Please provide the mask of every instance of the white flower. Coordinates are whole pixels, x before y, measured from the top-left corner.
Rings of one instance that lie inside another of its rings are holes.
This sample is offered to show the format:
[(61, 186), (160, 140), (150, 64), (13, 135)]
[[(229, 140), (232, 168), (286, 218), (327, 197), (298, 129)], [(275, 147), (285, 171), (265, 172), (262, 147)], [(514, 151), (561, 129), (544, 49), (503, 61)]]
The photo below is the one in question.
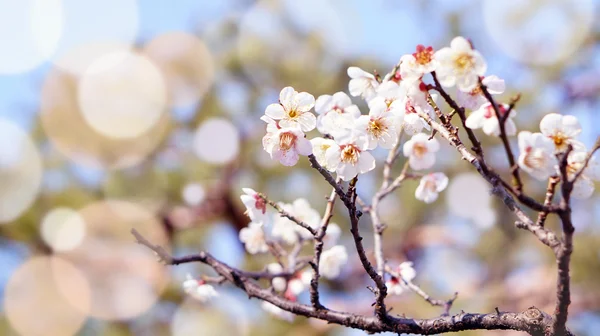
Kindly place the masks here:
[(240, 241), (244, 243), (246, 250), (251, 254), (264, 253), (269, 250), (265, 237), (262, 224), (258, 223), (251, 222), (247, 227), (241, 229), (239, 233), (239, 237)]
[(388, 108), (385, 102), (378, 100), (375, 104), (370, 104), (370, 110), (369, 115), (361, 115), (356, 121), (354, 127), (362, 133), (366, 133), (367, 137), (367, 149), (371, 150), (376, 148), (379, 144), (380, 147), (388, 149), (393, 147), (398, 140), (398, 135), (396, 127), (399, 123), (399, 118), (387, 111)]
[(259, 223), (263, 223), (267, 220), (266, 207), (266, 202), (259, 196), (257, 192), (250, 188), (241, 188), (244, 194), (240, 196), (241, 201), (242, 201), (246, 208), (245, 214), (248, 215), (252, 222)]
[[(298, 242), (299, 238), (306, 239), (313, 238), (310, 232), (287, 218), (279, 216), (274, 220), (272, 232), (273, 237), (281, 239), (285, 243), (292, 245)], [(320, 215), (316, 210), (312, 208), (307, 200), (303, 198), (300, 198), (295, 200), (292, 204), (279, 204), (283, 210), (297, 219), (305, 223), (316, 230), (320, 224)]]
[(266, 301), (263, 301), (261, 305), (263, 309), (274, 316), (286, 321), (290, 322), (294, 322), (293, 321), (295, 317), (293, 313), (284, 310)]
[(472, 48), (471, 44), (465, 38), (458, 36), (451, 41), (450, 48), (446, 47), (436, 52), (434, 57), (440, 62), (436, 69), (436, 73), (440, 82), (443, 86), (450, 87), (457, 85), (460, 90), (465, 92), (469, 92), (475, 88), (478, 84), (479, 76), (483, 76), (487, 68), (486, 62), (480, 53)]
[[(403, 116), (403, 121), (402, 123), (404, 131), (409, 135), (413, 135), (419, 133), (422, 129), (430, 130), (430, 127), (424, 119), (419, 116), (418, 112), (434, 117), (434, 112), (433, 108), (429, 103), (427, 99), (427, 91), (422, 81), (417, 81), (417, 82), (406, 84), (406, 94), (401, 104), (403, 108), (399, 111)], [(435, 101), (438, 95), (432, 94), (431, 97)]]
[(376, 90), (379, 85), (379, 83), (373, 74), (367, 72), (357, 67), (349, 67), (347, 70), (347, 74), (351, 79), (349, 82), (349, 89), (350, 95), (355, 97), (359, 96), (368, 101), (376, 96)]
[(416, 272), (414, 268), (413, 267), (413, 262), (408, 261), (406, 262), (402, 262), (398, 267), (398, 272), (402, 278), (403, 279), (408, 282), (411, 282), (416, 276)]
[(335, 167), (331, 167), (327, 164), (326, 155), (327, 150), (332, 147), (337, 145), (335, 141), (331, 139), (327, 139), (319, 137), (317, 137), (310, 140), (312, 146), (312, 150), (315, 157), (317, 161), (321, 166), (330, 171), (335, 171)]
[(373, 104), (379, 104), (383, 103), (387, 106), (387, 111), (394, 114), (398, 114), (402, 113), (403, 106), (402, 103), (403, 100), (406, 95), (406, 87), (397, 83), (393, 81), (384, 81), (377, 89), (377, 96), (368, 102), (369, 107), (373, 109)]
[[(459, 90), (457, 94), (457, 101), (460, 106), (473, 110), (478, 109), (482, 105), (487, 102), (487, 100), (483, 93), (479, 85), (469, 92), (464, 92)], [(482, 79), (482, 83), (486, 86), (489, 93), (493, 95), (496, 94), (502, 94), (505, 90), (505, 81), (494, 75), (490, 75)]]
[(348, 181), (355, 177), (356, 175), (365, 173), (375, 168), (375, 159), (367, 150), (367, 146), (366, 136), (362, 136), (353, 136), (343, 141), (328, 149), (326, 153), (326, 157), (328, 166), (333, 169), (335, 167), (338, 177), (342, 178), (344, 181)]
[[(271, 283), (273, 287), (276, 291), (281, 292), (285, 290), (287, 285), (287, 280), (283, 277), (274, 277), (271, 281)], [(279, 274), (283, 273), (283, 267), (278, 263), (271, 263), (267, 265), (267, 272), (271, 274)]]
[(401, 58), (400, 71), (402, 79), (404, 80), (412, 78), (421, 78), (425, 74), (435, 71), (438, 65), (432, 46), (426, 47), (422, 45), (417, 45), (415, 53), (405, 55)]
[(351, 127), (354, 120), (360, 116), (360, 111), (356, 105), (352, 104), (350, 97), (344, 92), (338, 92), (333, 95), (321, 95), (316, 101), (315, 110), (319, 115), (317, 118), (317, 129), (323, 134), (328, 134), (335, 137), (338, 132), (342, 132), (347, 128)]
[(265, 115), (275, 120), (279, 120), (279, 127), (284, 128), (298, 126), (303, 132), (307, 132), (315, 128), (316, 124), (316, 116), (309, 111), (315, 105), (315, 99), (311, 94), (304, 92), (299, 93), (291, 87), (286, 87), (280, 91), (279, 104), (270, 104), (265, 111)]
[(556, 152), (565, 152), (569, 144), (577, 151), (585, 149), (585, 146), (580, 142), (574, 139), (583, 131), (577, 117), (570, 115), (562, 115), (554, 113), (550, 113), (543, 117), (540, 123), (540, 129), (542, 134), (552, 140), (555, 146)]
[(293, 166), (299, 161), (299, 155), (307, 156), (312, 154), (312, 146), (309, 140), (306, 139), (303, 132), (298, 128), (294, 127), (292, 128), (285, 128), (279, 129), (272, 133), (267, 133), (263, 139), (263, 146), (266, 152), (270, 154), (271, 158), (280, 161), (280, 163), (286, 166)]
[(297, 273), (289, 280), (288, 285), (287, 291), (289, 296), (296, 297), (304, 291), (310, 285), (310, 281), (312, 278), (312, 271), (301, 272)]
[(435, 201), (438, 197), (438, 193), (442, 191), (447, 187), (448, 183), (448, 179), (446, 175), (442, 173), (432, 173), (426, 175), (422, 177), (418, 186), (415, 191), (415, 195), (416, 199), (420, 200), (426, 203), (431, 203)]
[(400, 295), (404, 292), (405, 288), (405, 286), (403, 282), (399, 279), (393, 276), (392, 276), (390, 280), (386, 281), (385, 286), (386, 284), (387, 290), (389, 295)]
[[(484, 133), (488, 135), (499, 136), (500, 134), (500, 127), (498, 119), (492, 105), (489, 102), (484, 104), (478, 109), (470, 114), (466, 121), (466, 126), (472, 129), (482, 128)], [(516, 115), (516, 111), (512, 109), (505, 123), (505, 131), (508, 136), (512, 136), (516, 135), (516, 125), (512, 119)], [(499, 104), (498, 109), (501, 116), (504, 116), (509, 107), (509, 104)]]
[(207, 284), (202, 280), (197, 280), (192, 278), (190, 274), (187, 274), (186, 279), (183, 283), (183, 287), (185, 292), (194, 298), (204, 303), (209, 302), (213, 298), (219, 296), (215, 289), (211, 285)]
[[(580, 176), (575, 183), (573, 187), (572, 194), (573, 198), (584, 199), (588, 198), (593, 194), (595, 187), (593, 181), (600, 181), (600, 165), (592, 158), (587, 165)], [(582, 169), (585, 163), (587, 157), (587, 153), (580, 151), (570, 153), (567, 159), (567, 173), (569, 180), (572, 180)]]
[(428, 135), (423, 133), (418, 133), (405, 143), (403, 147), (403, 153), (405, 157), (409, 157), (409, 164), (412, 169), (417, 170), (429, 169), (435, 164), (435, 154), (433, 154), (439, 150), (439, 142), (433, 137), (430, 141)]
[(520, 153), (518, 160), (519, 167), (537, 179), (544, 180), (556, 172), (557, 161), (554, 152), (555, 149), (553, 141), (546, 137), (540, 133), (533, 133), (526, 131), (521, 131), (518, 136), (518, 141)]
[(323, 238), (323, 242), (325, 247), (328, 247), (336, 245), (341, 235), (341, 229), (337, 224), (333, 223), (329, 223), (325, 236)]
[(324, 251), (321, 256), (321, 260), (319, 266), (319, 271), (322, 276), (329, 279), (333, 279), (338, 277), (340, 275), (342, 266), (346, 264), (348, 260), (348, 255), (345, 247), (341, 245), (336, 245), (328, 250)]

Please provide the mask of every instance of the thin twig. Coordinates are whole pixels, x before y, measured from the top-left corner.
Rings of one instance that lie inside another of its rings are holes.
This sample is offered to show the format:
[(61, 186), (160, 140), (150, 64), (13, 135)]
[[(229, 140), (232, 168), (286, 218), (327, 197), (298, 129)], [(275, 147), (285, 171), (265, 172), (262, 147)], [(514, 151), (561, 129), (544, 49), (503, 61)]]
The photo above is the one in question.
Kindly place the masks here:
[(278, 212), (281, 216), (286, 218), (290, 220), (307, 230), (314, 236), (316, 235), (316, 230), (310, 226), (286, 211), (280, 206), (276, 203), (267, 198), (266, 196), (260, 193), (258, 193), (258, 197), (259, 197), (266, 202)]
[[(556, 176), (551, 176), (549, 179), (544, 202), (544, 206), (548, 207), (552, 204), (553, 198), (555, 194), (557, 184), (560, 182), (560, 177)], [(537, 222), (536, 220), (536, 225), (544, 227), (546, 219), (548, 215), (548, 211), (541, 211), (538, 215)]]

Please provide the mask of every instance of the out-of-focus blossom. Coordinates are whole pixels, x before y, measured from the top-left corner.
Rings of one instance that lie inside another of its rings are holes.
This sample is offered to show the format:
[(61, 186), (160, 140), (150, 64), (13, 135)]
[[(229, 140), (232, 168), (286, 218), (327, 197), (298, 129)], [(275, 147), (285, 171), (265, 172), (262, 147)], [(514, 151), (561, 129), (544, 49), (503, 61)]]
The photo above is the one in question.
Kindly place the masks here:
[(349, 82), (349, 89), (350, 95), (355, 97), (359, 96), (368, 101), (376, 96), (376, 90), (379, 85), (379, 83), (373, 74), (367, 72), (357, 67), (352, 66), (347, 69), (347, 74), (351, 79)]
[(266, 239), (262, 224), (258, 223), (251, 222), (247, 227), (241, 229), (239, 233), (239, 237), (240, 241), (244, 243), (246, 250), (251, 254), (264, 253), (269, 250)]
[(421, 178), (420, 182), (418, 186), (415, 191), (415, 195), (416, 199), (420, 200), (426, 203), (431, 203), (438, 199), (438, 194), (446, 188), (448, 184), (448, 180), (447, 176), (443, 173), (434, 173), (428, 174)]
[(186, 293), (192, 297), (204, 303), (208, 302), (214, 298), (219, 296), (214, 287), (206, 283), (202, 280), (198, 280), (193, 278), (190, 274), (187, 274), (186, 279), (183, 283), (183, 288)]
[(435, 154), (433, 154), (439, 150), (439, 143), (436, 138), (429, 139), (429, 135), (422, 133), (418, 133), (405, 143), (403, 147), (403, 152), (404, 156), (409, 158), (409, 164), (412, 169), (417, 170), (429, 169), (435, 164)]
[(587, 156), (587, 152), (578, 151), (570, 153), (567, 159), (567, 173), (569, 180), (574, 179), (577, 174), (583, 169), (583, 171), (573, 186), (572, 195), (574, 198), (583, 199), (589, 198), (593, 193), (595, 188), (594, 181), (600, 181), (600, 164), (593, 158), (589, 161), (587, 166), (584, 166)]
[(555, 146), (556, 152), (565, 152), (569, 145), (572, 145), (575, 150), (580, 151), (585, 150), (585, 146), (579, 141), (574, 139), (583, 131), (577, 117), (570, 115), (562, 115), (555, 113), (550, 113), (543, 117), (540, 123), (540, 129), (542, 134), (552, 140)]
[(341, 245), (337, 245), (323, 252), (321, 256), (321, 260), (319, 266), (319, 271), (322, 276), (329, 279), (333, 279), (338, 277), (340, 275), (342, 267), (347, 263), (348, 259), (348, 255), (345, 247)]
[(335, 223), (329, 223), (325, 236), (323, 238), (323, 242), (325, 247), (330, 247), (336, 245), (341, 235), (341, 228)]
[[(459, 90), (457, 94), (457, 101), (459, 105), (468, 109), (475, 110), (479, 108), (482, 105), (487, 102), (487, 100), (483, 93), (479, 85), (469, 92), (464, 92)], [(505, 81), (494, 75), (490, 75), (482, 79), (482, 83), (486, 86), (489, 93), (493, 95), (500, 94), (504, 93), (505, 89)]]
[[(273, 287), (276, 291), (281, 292), (285, 291), (287, 284), (287, 280), (283, 277), (274, 277), (271, 281), (271, 283)], [(283, 267), (278, 263), (271, 263), (267, 265), (267, 269), (268, 273), (273, 274), (279, 274), (283, 273)]]
[(265, 111), (265, 115), (279, 122), (279, 127), (284, 128), (298, 126), (303, 132), (307, 132), (315, 128), (316, 124), (316, 118), (314, 114), (309, 111), (311, 110), (315, 104), (315, 99), (311, 94), (304, 92), (299, 93), (291, 87), (285, 87), (280, 93), (278, 104), (270, 104)]
[(389, 295), (400, 295), (405, 291), (405, 287), (402, 281), (396, 277), (392, 276), (386, 283), (387, 290)]
[(284, 310), (266, 301), (263, 301), (261, 305), (262, 308), (269, 313), (276, 317), (289, 322), (293, 322), (295, 315), (292, 313)]
[(250, 188), (241, 188), (244, 194), (240, 196), (241, 201), (242, 201), (246, 208), (245, 214), (248, 215), (252, 222), (259, 223), (263, 223), (267, 220), (266, 207), (266, 202), (261, 198), (257, 192)]
[(406, 262), (402, 262), (398, 267), (398, 272), (402, 278), (403, 279), (408, 282), (411, 282), (416, 276), (416, 272), (414, 268), (413, 267), (413, 262), (407, 261)]
[(544, 180), (556, 172), (557, 161), (554, 154), (555, 148), (552, 140), (540, 133), (532, 133), (527, 131), (523, 131), (518, 134), (518, 139), (520, 154), (518, 160), (518, 166), (538, 180)]
[[(488, 135), (499, 136), (500, 134), (500, 126), (499, 121), (493, 108), (492, 104), (488, 102), (484, 104), (478, 109), (470, 114), (466, 121), (466, 126), (472, 129), (482, 128), (484, 133)], [(517, 129), (513, 119), (516, 115), (516, 111), (512, 109), (505, 123), (505, 131), (508, 136), (512, 136), (516, 135)], [(498, 108), (500, 116), (504, 116), (509, 108), (509, 104), (499, 104)]]
[[(280, 216), (274, 220), (272, 232), (272, 236), (279, 239), (288, 244), (292, 245), (298, 242), (299, 238), (306, 239), (312, 239), (312, 236), (310, 232), (287, 218)], [(303, 198), (300, 198), (295, 200), (292, 204), (287, 204), (283, 203), (279, 205), (283, 210), (314, 229), (317, 229), (320, 224), (320, 215), (316, 210), (312, 208), (307, 200)]]
[(443, 48), (436, 52), (434, 56), (439, 63), (436, 69), (436, 73), (440, 82), (443, 86), (450, 87), (456, 85), (462, 91), (469, 92), (475, 88), (478, 84), (479, 77), (484, 75), (487, 68), (486, 62), (480, 53), (472, 48), (471, 43), (461, 36), (454, 38), (451, 42), (450, 47)]

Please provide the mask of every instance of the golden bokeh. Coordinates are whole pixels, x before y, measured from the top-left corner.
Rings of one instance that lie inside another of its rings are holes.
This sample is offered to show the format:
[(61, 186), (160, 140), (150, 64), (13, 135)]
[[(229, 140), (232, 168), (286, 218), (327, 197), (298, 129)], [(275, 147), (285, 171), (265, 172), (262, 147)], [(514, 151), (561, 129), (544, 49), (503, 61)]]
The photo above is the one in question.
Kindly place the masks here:
[(214, 81), (215, 71), (212, 56), (204, 42), (194, 35), (182, 32), (171, 32), (157, 36), (145, 45), (144, 52), (162, 71), (165, 76), (171, 100), (171, 107), (185, 107), (197, 104), (204, 95), (211, 87)]
[(88, 282), (80, 271), (71, 264), (57, 257), (34, 257), (23, 264), (12, 274), (4, 291), (4, 309), (10, 325), (23, 336), (31, 336), (62, 335), (66, 336), (75, 335), (82, 326), (87, 318), (86, 311), (90, 303), (90, 288)]
[(120, 139), (105, 137), (94, 130), (85, 120), (77, 100), (78, 93), (77, 78), (58, 69), (53, 69), (47, 76), (43, 85), (41, 99), (41, 111), (40, 116), (43, 128), (50, 140), (60, 152), (76, 163), (95, 168), (116, 169), (133, 166), (141, 162), (160, 144), (170, 127), (170, 119), (167, 113), (162, 114), (159, 120), (146, 132), (135, 138), (127, 139)]
[(149, 211), (132, 203), (116, 200), (106, 200), (89, 205), (78, 211), (86, 224), (86, 233), (82, 243), (75, 248), (59, 255), (74, 264), (82, 271), (91, 287), (91, 304), (87, 313), (99, 319), (112, 320), (119, 320), (133, 318), (143, 313), (154, 305), (168, 281), (167, 269), (157, 261), (156, 255), (147, 248), (135, 243), (130, 231), (134, 227), (149, 240), (168, 249), (168, 241), (161, 222)]
[(43, 219), (40, 228), (41, 236), (45, 243), (49, 245), (54, 251), (64, 251), (73, 249), (80, 244), (85, 234), (85, 222), (78, 212), (69, 208), (59, 207), (53, 209), (46, 214)]

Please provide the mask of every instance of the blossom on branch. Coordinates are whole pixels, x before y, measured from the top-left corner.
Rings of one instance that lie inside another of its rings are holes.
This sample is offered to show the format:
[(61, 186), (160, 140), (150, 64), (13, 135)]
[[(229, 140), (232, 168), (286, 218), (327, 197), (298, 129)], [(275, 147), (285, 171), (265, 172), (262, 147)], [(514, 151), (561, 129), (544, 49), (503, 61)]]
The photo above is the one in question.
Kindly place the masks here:
[(436, 52), (434, 57), (440, 62), (436, 69), (436, 73), (442, 86), (451, 87), (455, 85), (462, 91), (469, 92), (475, 88), (478, 84), (479, 76), (483, 76), (487, 69), (487, 65), (482, 55), (477, 51), (473, 49), (469, 41), (464, 38), (459, 36), (454, 38), (451, 42), (450, 47), (443, 48)]
[(544, 180), (556, 173), (557, 161), (554, 152), (554, 145), (551, 140), (540, 133), (533, 133), (526, 131), (521, 131), (518, 136), (518, 141), (520, 153), (518, 160), (518, 166), (538, 180)]
[(194, 279), (190, 274), (186, 274), (186, 279), (183, 283), (183, 287), (184, 291), (192, 297), (204, 303), (208, 302), (215, 297), (218, 297), (218, 294), (214, 288), (214, 287), (208, 284), (204, 280), (200, 280)]
[[(312, 238), (311, 233), (307, 230), (291, 220), (282, 216), (278, 216), (273, 223), (272, 236), (281, 240), (290, 245), (296, 244), (301, 239), (307, 240)], [(320, 215), (316, 210), (312, 208), (307, 200), (303, 198), (300, 198), (295, 200), (292, 204), (280, 203), (280, 207), (288, 214), (303, 222), (312, 228), (317, 229), (320, 223)]]
[[(484, 133), (488, 135), (499, 136), (500, 134), (500, 124), (493, 107), (491, 103), (485, 103), (478, 109), (472, 112), (466, 120), (466, 126), (472, 129), (482, 128)], [(512, 118), (516, 117), (516, 111), (512, 109), (505, 123), (506, 136), (512, 136), (516, 135), (516, 126)], [(509, 107), (509, 104), (499, 104), (498, 108), (500, 116), (504, 117)]]
[(270, 104), (265, 111), (265, 115), (275, 120), (279, 121), (279, 126), (283, 128), (298, 126), (303, 132), (308, 132), (315, 128), (316, 124), (316, 118), (314, 114), (310, 112), (315, 104), (315, 99), (311, 94), (304, 92), (299, 93), (291, 87), (286, 87), (280, 91), (279, 104)]
[(312, 154), (312, 146), (309, 140), (306, 139), (304, 133), (296, 127), (278, 129), (273, 133), (267, 133), (263, 139), (264, 150), (270, 154), (271, 158), (279, 161), (285, 166), (293, 166), (299, 161), (299, 155), (307, 156)]
[(246, 208), (245, 215), (246, 213), (253, 223), (264, 223), (268, 217), (266, 213), (266, 203), (264, 199), (260, 197), (257, 192), (250, 188), (241, 188), (244, 194), (240, 196), (241, 201), (242, 201)]
[(359, 174), (365, 173), (375, 168), (375, 160), (371, 153), (367, 152), (367, 142), (365, 134), (348, 136), (347, 139), (341, 141), (334, 146), (328, 149), (326, 153), (326, 158), (328, 167), (335, 168), (337, 175), (345, 181), (349, 181), (350, 180)]
[(335, 138), (337, 133), (351, 127), (355, 119), (359, 117), (361, 113), (357, 106), (353, 104), (349, 96), (343, 92), (338, 92), (333, 95), (323, 95), (317, 98), (315, 106), (315, 110), (319, 115), (317, 118), (317, 128), (321, 134), (329, 134)]
[[(459, 90), (457, 93), (457, 101), (459, 105), (465, 108), (473, 110), (477, 109), (488, 101), (479, 85), (478, 84), (475, 88), (468, 92), (464, 92)], [(486, 86), (488, 92), (493, 95), (500, 94), (504, 93), (505, 89), (505, 81), (494, 74), (483, 78), (481, 83)]]
[(438, 199), (438, 193), (442, 191), (446, 188), (448, 184), (448, 180), (447, 176), (443, 173), (439, 173), (434, 173), (428, 174), (421, 178), (420, 182), (418, 186), (415, 191), (415, 195), (416, 199), (420, 200), (426, 203), (431, 203)]
[(239, 233), (239, 237), (240, 241), (244, 243), (246, 250), (251, 254), (263, 253), (267, 252), (269, 248), (267, 244), (265, 235), (262, 223), (256, 223), (252, 222), (246, 227), (241, 229)]
[(348, 259), (348, 255), (345, 247), (341, 245), (337, 245), (323, 252), (321, 256), (321, 260), (319, 266), (319, 273), (324, 277), (330, 279), (335, 279), (340, 275), (342, 267), (347, 263)]
[(575, 150), (585, 150), (585, 146), (579, 141), (575, 140), (575, 137), (581, 133), (582, 129), (578, 120), (575, 116), (569, 115), (562, 115), (555, 113), (550, 113), (543, 117), (540, 123), (540, 130), (543, 135), (551, 139), (554, 144), (556, 152), (565, 152), (569, 145), (572, 145)]
[(361, 133), (366, 133), (367, 137), (367, 149), (371, 150), (376, 148), (378, 145), (383, 148), (388, 149), (392, 148), (398, 140), (398, 134), (396, 128), (401, 122), (401, 118), (397, 117), (390, 112), (388, 112), (388, 106), (383, 100), (377, 100), (377, 103), (370, 104), (370, 109), (369, 114), (360, 116), (356, 121), (354, 127)]
[(367, 72), (357, 67), (352, 66), (347, 69), (347, 74), (351, 79), (349, 82), (349, 91), (351, 96), (355, 97), (359, 96), (368, 101), (376, 96), (376, 90), (379, 85), (379, 83), (373, 74)]
[(438, 66), (438, 62), (435, 56), (432, 46), (426, 47), (422, 45), (417, 45), (415, 53), (404, 55), (400, 61), (400, 73), (403, 80), (410, 79), (420, 79), (425, 74), (435, 71)]
[(292, 323), (295, 317), (293, 313), (284, 310), (266, 301), (261, 302), (261, 307), (266, 311), (272, 315), (281, 319)]
[(588, 163), (586, 167), (585, 164), (588, 153), (581, 151), (575, 151), (570, 153), (567, 159), (567, 175), (570, 180), (574, 179), (579, 172), (583, 170), (579, 178), (575, 181), (571, 195), (575, 198), (582, 199), (588, 199), (593, 193), (595, 188), (594, 181), (600, 181), (600, 165), (593, 157)]
[(337, 145), (335, 141), (331, 139), (327, 139), (319, 137), (316, 137), (310, 140), (312, 146), (312, 150), (315, 157), (317, 161), (321, 166), (330, 171), (334, 172), (336, 167), (330, 167), (327, 162), (326, 155), (327, 150), (332, 147)]
[[(287, 280), (283, 277), (275, 277), (271, 279), (271, 284), (276, 291), (281, 292), (285, 291), (287, 284)], [(283, 271), (283, 267), (278, 263), (271, 263), (267, 265), (267, 272), (271, 274), (281, 274)]]
[(429, 139), (429, 135), (422, 133), (417, 133), (403, 145), (403, 152), (404, 156), (409, 158), (409, 164), (412, 169), (417, 170), (429, 169), (435, 164), (435, 154), (433, 154), (439, 150), (439, 143), (436, 138)]

